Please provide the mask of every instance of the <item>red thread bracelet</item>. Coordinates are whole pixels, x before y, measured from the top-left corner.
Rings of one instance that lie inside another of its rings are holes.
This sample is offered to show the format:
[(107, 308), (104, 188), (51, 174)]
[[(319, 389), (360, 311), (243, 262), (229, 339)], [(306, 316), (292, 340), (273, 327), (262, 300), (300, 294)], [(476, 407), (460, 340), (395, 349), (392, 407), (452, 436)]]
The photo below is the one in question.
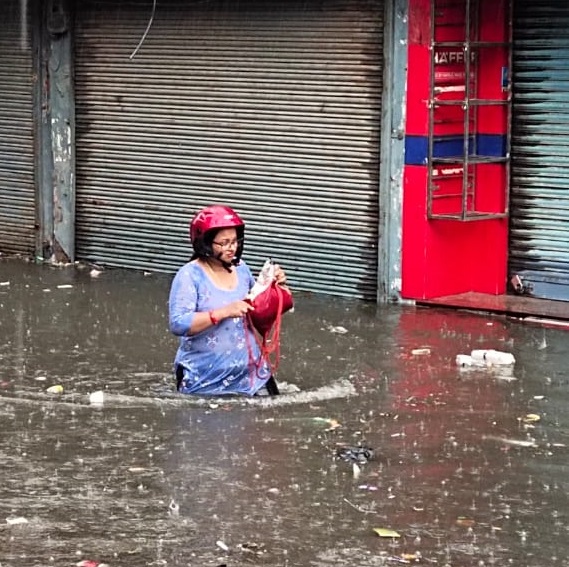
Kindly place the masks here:
[(215, 326), (216, 325), (219, 323), (219, 319), (214, 316), (214, 314), (213, 310), (211, 310), (208, 312), (211, 323)]

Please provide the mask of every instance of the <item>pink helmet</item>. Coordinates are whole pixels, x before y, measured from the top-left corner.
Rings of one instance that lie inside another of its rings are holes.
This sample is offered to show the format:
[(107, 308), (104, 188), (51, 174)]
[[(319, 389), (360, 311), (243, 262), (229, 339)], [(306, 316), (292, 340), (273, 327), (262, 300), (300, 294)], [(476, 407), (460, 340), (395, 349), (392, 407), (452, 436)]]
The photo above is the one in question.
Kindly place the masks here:
[(222, 205), (212, 205), (206, 207), (195, 214), (190, 224), (190, 240), (194, 250), (194, 257), (207, 257), (213, 255), (212, 242), (217, 232), (222, 229), (227, 228), (236, 228), (239, 243), (235, 255), (235, 263), (239, 263), (243, 250), (243, 244), (245, 225), (243, 221), (236, 212), (229, 207)]

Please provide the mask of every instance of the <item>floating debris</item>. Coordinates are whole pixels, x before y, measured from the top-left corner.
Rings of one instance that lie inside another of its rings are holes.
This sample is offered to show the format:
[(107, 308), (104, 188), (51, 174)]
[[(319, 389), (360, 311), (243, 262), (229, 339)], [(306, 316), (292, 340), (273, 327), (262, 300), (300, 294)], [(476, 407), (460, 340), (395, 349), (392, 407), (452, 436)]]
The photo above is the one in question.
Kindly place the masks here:
[(333, 326), (331, 325), (326, 328), (332, 333), (339, 334), (344, 334), (348, 333), (348, 331), (345, 327), (341, 326)]
[(338, 448), (336, 452), (336, 456), (341, 459), (347, 462), (352, 462), (360, 464), (364, 464), (373, 459), (374, 455), (374, 451), (371, 447), (359, 446), (357, 447), (346, 447)]
[(237, 548), (244, 553), (257, 556), (260, 556), (266, 553), (265, 545), (251, 542), (239, 544), (238, 543)]
[(172, 499), (168, 507), (168, 515), (175, 518), (179, 517), (179, 505)]
[(217, 540), (216, 543), (217, 546), (221, 549), (226, 552), (229, 551), (229, 547), (221, 540)]
[(301, 417), (279, 418), (267, 418), (263, 420), (263, 423), (288, 422), (300, 421), (301, 422), (309, 422), (320, 423), (328, 425), (327, 431), (331, 431), (338, 428), (342, 426), (336, 419), (330, 418), (315, 416), (317, 417)]
[(471, 351), (471, 356), (474, 361), (478, 362), (482, 362), (488, 365), (512, 365), (516, 362), (514, 356), (510, 353), (499, 351), (492, 349), (477, 349)]
[(455, 360), (457, 365), (461, 367), (481, 367), (504, 366), (512, 366), (515, 362), (514, 356), (510, 353), (489, 349), (478, 349), (476, 350), (472, 350), (470, 355), (462, 354), (458, 354)]
[(416, 348), (418, 349), (413, 349), (411, 352), (411, 354), (416, 356), (425, 355), (430, 355), (431, 353), (431, 349), (429, 348)]
[(361, 473), (361, 469), (359, 465), (355, 462), (353, 462), (352, 465), (352, 471), (353, 477), (354, 479), (358, 479)]
[(398, 563), (403, 564), (410, 564), (411, 562), (410, 560), (406, 559), (402, 556), (388, 556), (387, 559), (390, 562)]
[(401, 538), (400, 534), (396, 531), (388, 528), (373, 528), (373, 530), (379, 537), (386, 538)]
[(391, 556), (387, 557), (387, 561), (404, 564), (409, 564), (414, 562), (416, 563), (421, 562), (422, 556), (420, 552), (409, 554), (411, 553), (403, 553), (397, 556)]
[[(462, 354), (458, 354), (455, 359), (457, 366), (464, 367), (469, 367), (474, 366), (474, 362), (471, 356), (470, 355)], [(482, 366), (484, 365), (479, 365)]]
[(24, 517), (7, 517), (5, 522), (9, 525), (20, 525), (27, 524), (28, 520)]
[(506, 438), (495, 436), (489, 435), (491, 436), (484, 436), (483, 439), (486, 439), (500, 442), (509, 445), (523, 447), (538, 447), (537, 443), (533, 440), (520, 440), (516, 439)]
[(343, 501), (350, 505), (353, 508), (364, 514), (375, 514), (376, 512), (373, 503), (372, 504), (368, 509), (364, 508), (353, 503), (346, 498), (343, 498)]
[(327, 424), (329, 427), (325, 430), (327, 431), (331, 431), (340, 427), (341, 427), (341, 425), (337, 420), (329, 418), (315, 417), (314, 416), (313, 421), (317, 422), (321, 422)]
[(64, 390), (62, 385), (54, 385), (47, 388), (46, 392), (52, 394), (61, 394), (63, 391)]
[(90, 404), (95, 405), (102, 405), (104, 402), (105, 395), (103, 391), (95, 391), (97, 392), (92, 392), (89, 396), (89, 400)]
[(472, 527), (476, 524), (475, 520), (474, 520), (470, 518), (459, 516), (461, 517), (457, 517), (456, 524), (463, 527), (468, 527), (466, 528)]
[(526, 424), (530, 424), (538, 422), (541, 420), (541, 417), (537, 414), (530, 413), (521, 418), (519, 418), (522, 422)]

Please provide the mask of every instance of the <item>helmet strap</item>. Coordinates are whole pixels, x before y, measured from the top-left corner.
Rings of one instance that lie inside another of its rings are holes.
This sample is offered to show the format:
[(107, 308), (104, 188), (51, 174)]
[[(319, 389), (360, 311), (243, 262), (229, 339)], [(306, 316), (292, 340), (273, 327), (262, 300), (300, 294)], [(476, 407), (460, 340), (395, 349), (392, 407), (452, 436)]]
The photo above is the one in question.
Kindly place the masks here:
[(232, 272), (232, 270), (233, 262), (229, 263), (221, 259), (222, 253), (220, 253), (216, 256), (213, 257), (221, 264), (224, 269), (230, 273)]

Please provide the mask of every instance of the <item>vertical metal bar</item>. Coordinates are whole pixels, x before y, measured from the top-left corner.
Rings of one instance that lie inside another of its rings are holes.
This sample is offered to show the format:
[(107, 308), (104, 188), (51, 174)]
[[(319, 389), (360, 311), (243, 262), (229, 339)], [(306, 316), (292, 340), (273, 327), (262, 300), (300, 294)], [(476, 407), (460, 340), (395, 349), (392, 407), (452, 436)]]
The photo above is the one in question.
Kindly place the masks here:
[(470, 58), (471, 53), (470, 38), (470, 24), (471, 20), (470, 15), (471, 4), (470, 0), (466, 0), (465, 13), (465, 27), (464, 50), (465, 84), (464, 103), (463, 107), (464, 111), (463, 154), (462, 202), (461, 218), (465, 221), (468, 216), (468, 195), (469, 159), (470, 116), (470, 75), (471, 71)]
[[(473, 89), (469, 91), (471, 96), (469, 98), (478, 98), (480, 63), (480, 49), (472, 49), (472, 41), (479, 47), (481, 39), (480, 36), (480, 0), (471, 0), (469, 14), (471, 15), (469, 31), (469, 39), (471, 47), (469, 60), (473, 72), (472, 83), (469, 76), (469, 89), (471, 85)], [(481, 106), (477, 105), (474, 106), (470, 105), (469, 110), (469, 142), (472, 135), (472, 144), (470, 148), (469, 154), (478, 157), (478, 116)], [(468, 205), (468, 197), (471, 196), (471, 210), (468, 212), (479, 212), (476, 207), (477, 187), (477, 165), (472, 165), (472, 172), (468, 172), (467, 180), (469, 181), (467, 189), (467, 207)], [(472, 112), (472, 121), (470, 124), (470, 112)]]
[(383, 85), (381, 152), (379, 197), (380, 201), (380, 211), (379, 222), (377, 302), (400, 301), (401, 285), (402, 221), (403, 182), (405, 138), (405, 117), (407, 82), (408, 34), (408, 0), (387, 0), (385, 4), (384, 53), (393, 55), (385, 57)]
[(508, 67), (507, 72), (507, 107), (506, 118), (507, 122), (506, 127), (506, 143), (505, 154), (506, 159), (505, 168), (505, 178), (504, 213), (509, 216), (510, 204), (511, 164), (511, 141), (512, 119), (512, 76), (513, 54), (513, 18), (514, 0), (506, 0), (506, 7), (508, 14), (506, 19), (508, 28), (507, 31), (507, 46), (508, 52), (507, 63)]
[(435, 36), (436, 30), (435, 22), (436, 14), (436, 4), (437, 0), (431, 0), (430, 23), (430, 29), (431, 33), (430, 42), (430, 62), (429, 85), (428, 118), (428, 151), (427, 166), (428, 170), (427, 185), (427, 219), (433, 218), (433, 194), (434, 190), (433, 181), (434, 140), (435, 132), (434, 122), (435, 116), (435, 72), (436, 40)]
[(53, 260), (60, 262), (73, 262), (75, 257), (75, 110), (72, 65), (72, 48), (69, 11), (71, 2), (67, 0), (52, 0), (48, 2), (47, 25), (50, 43), (49, 60), (49, 89), (51, 149), (53, 164), (54, 241)]
[(34, 123), (35, 137), (34, 144), (35, 162), (36, 218), (36, 222), (39, 228), (36, 235), (35, 250), (36, 257), (49, 258), (52, 252), (53, 230), (53, 193), (51, 180), (53, 175), (53, 165), (51, 157), (50, 116), (50, 108), (48, 95), (49, 83), (47, 64), (49, 57), (49, 44), (45, 28), (46, 16), (46, 3), (39, 0), (32, 2), (33, 9), (31, 19), (31, 37), (34, 53), (38, 54), (34, 59), (35, 80), (34, 85)]

